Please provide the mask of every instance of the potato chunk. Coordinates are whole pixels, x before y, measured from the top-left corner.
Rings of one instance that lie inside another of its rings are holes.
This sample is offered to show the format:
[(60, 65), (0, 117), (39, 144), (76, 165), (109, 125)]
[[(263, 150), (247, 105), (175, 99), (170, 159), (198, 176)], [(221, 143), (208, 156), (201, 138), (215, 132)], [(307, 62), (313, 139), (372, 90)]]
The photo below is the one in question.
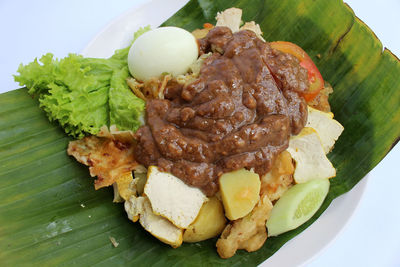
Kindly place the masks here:
[(220, 234), (225, 227), (226, 223), (226, 219), (224, 215), (223, 207), (221, 202), (218, 198), (214, 196), (204, 203), (197, 217), (193, 223), (185, 230), (183, 237), (183, 242), (197, 242), (212, 238)]
[(259, 175), (253, 172), (244, 169), (240, 169), (232, 172), (226, 173), (221, 176), (219, 180), (221, 195), (226, 217), (231, 220), (235, 220), (243, 217), (247, 215), (254, 207), (259, 200), (260, 187), (261, 183), (260, 180)]

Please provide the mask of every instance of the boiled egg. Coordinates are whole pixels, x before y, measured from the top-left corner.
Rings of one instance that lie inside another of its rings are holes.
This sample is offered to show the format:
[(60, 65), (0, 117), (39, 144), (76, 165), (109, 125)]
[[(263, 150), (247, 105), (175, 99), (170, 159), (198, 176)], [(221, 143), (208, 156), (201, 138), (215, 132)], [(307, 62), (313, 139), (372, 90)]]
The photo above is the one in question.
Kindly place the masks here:
[(130, 49), (128, 56), (128, 64), (130, 72), (134, 78), (140, 81), (144, 81), (154, 77), (158, 77), (165, 72), (175, 76), (177, 75), (184, 74), (188, 71), (189, 67), (198, 57), (198, 46), (195, 37), (189, 32), (183, 29), (175, 27), (161, 27), (147, 32), (140, 36), (133, 44)]

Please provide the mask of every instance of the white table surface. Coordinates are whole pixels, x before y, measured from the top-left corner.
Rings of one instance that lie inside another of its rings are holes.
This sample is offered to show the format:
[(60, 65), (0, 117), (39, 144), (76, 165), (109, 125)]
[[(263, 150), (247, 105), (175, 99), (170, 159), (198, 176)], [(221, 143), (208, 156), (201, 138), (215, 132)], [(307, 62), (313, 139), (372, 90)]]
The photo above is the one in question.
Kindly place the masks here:
[[(96, 0), (66, 0), (56, 1), (44, 0), (30, 1), (0, 0), (0, 93), (18, 88), (12, 77), (21, 62), (27, 63), (47, 52), (52, 52), (57, 57), (63, 57), (72, 52), (78, 54), (96, 34), (114, 18), (134, 6), (147, 0), (120, 0), (116, 1)], [(311, 267), (364, 266), (400, 266), (400, 174), (396, 167), (400, 162), (400, 145), (397, 145), (371, 172), (365, 193), (357, 210), (344, 230), (330, 246), (322, 252), (307, 266)], [(389, 47), (393, 53), (400, 57), (400, 0), (345, 0), (354, 10), (357, 16), (367, 23), (380, 39), (385, 47)]]

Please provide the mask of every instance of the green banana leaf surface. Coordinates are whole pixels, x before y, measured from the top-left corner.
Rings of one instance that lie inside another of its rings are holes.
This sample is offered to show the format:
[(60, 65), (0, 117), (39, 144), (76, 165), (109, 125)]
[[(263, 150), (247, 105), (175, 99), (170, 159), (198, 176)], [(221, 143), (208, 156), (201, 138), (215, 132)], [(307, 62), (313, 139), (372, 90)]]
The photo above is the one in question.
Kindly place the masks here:
[[(400, 62), (389, 50), (385, 49), (370, 29), (356, 17), (350, 8), (341, 1), (251, 0), (192, 0), (165, 23), (191, 30), (202, 27), (205, 22), (214, 23), (217, 12), (233, 6), (243, 8), (243, 21), (255, 21), (260, 24), (265, 39), (269, 41), (283, 40), (293, 42), (304, 48), (313, 59), (326, 81), (332, 84), (334, 91), (330, 101), (336, 119), (346, 128), (329, 157), (337, 170), (337, 177), (331, 180), (331, 188), (327, 198), (315, 216), (299, 228), (268, 240), (261, 249), (253, 253), (238, 251), (234, 257), (224, 260), (219, 258), (216, 252), (214, 239), (194, 244), (186, 244), (176, 249), (163, 244), (142, 229), (140, 225), (129, 221), (121, 204), (112, 204), (112, 188), (95, 191), (87, 168), (66, 155), (66, 147), (70, 139), (57, 124), (50, 123), (38, 106), (37, 100), (30, 97), (24, 88), (0, 95), (0, 260), (2, 266), (37, 265), (92, 266), (128, 265), (135, 266), (211, 266), (216, 265), (239, 266), (254, 266), (261, 263), (274, 253), (286, 242), (297, 235), (314, 222), (336, 197), (347, 192), (375, 166), (398, 140), (400, 135)], [(109, 240), (113, 236), (120, 245), (114, 248)]]

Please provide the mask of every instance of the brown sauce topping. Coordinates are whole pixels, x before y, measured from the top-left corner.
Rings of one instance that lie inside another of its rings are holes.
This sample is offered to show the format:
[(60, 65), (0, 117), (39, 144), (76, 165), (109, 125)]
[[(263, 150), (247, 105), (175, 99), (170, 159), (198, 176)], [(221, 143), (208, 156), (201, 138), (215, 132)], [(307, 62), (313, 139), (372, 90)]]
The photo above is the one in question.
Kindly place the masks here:
[(172, 173), (188, 184), (199, 188), (210, 197), (218, 191), (218, 177), (223, 173), (242, 168), (253, 169), (256, 173), (263, 175), (269, 171), (276, 156), (287, 148), (290, 135), (299, 133), (307, 121), (307, 106), (303, 98), (297, 94), (308, 89), (307, 71), (299, 65), (298, 60), (292, 56), (273, 49), (266, 43), (257, 38), (253, 32), (245, 30), (233, 34), (227, 27), (216, 27), (209, 32), (207, 36), (199, 41), (201, 53), (213, 52), (212, 56), (206, 59), (201, 69), (199, 78), (190, 84), (182, 86), (172, 82), (168, 84), (164, 95), (165, 99), (151, 99), (146, 102), (146, 125), (141, 127), (136, 134), (138, 142), (135, 151), (135, 159), (144, 166), (156, 165), (163, 170)]

